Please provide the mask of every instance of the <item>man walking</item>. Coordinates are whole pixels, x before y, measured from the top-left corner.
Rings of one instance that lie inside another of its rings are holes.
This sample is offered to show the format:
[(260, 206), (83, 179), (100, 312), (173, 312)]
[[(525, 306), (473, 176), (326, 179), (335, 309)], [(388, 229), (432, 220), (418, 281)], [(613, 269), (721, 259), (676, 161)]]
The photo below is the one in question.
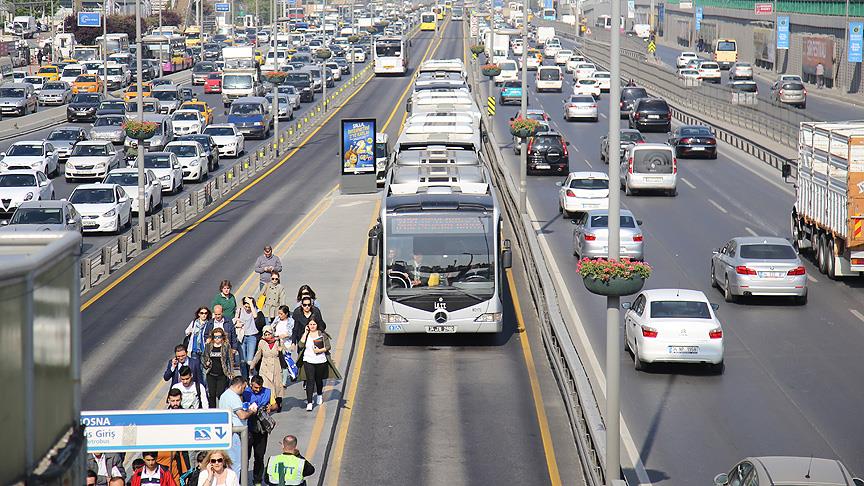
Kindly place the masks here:
[(821, 89), (824, 85), (824, 66), (821, 62), (817, 64), (815, 71), (817, 84), (817, 89)]
[(283, 269), (281, 260), (273, 252), (272, 246), (268, 245), (264, 249), (264, 253), (257, 258), (255, 264), (255, 272), (259, 274), (259, 290), (262, 290), (270, 281), (272, 272), (281, 273)]
[[(247, 386), (247, 379), (241, 376), (236, 376), (231, 381), (228, 388), (220, 397), (218, 403), (218, 408), (232, 411), (232, 425), (239, 427), (246, 427), (248, 419), (256, 413), (258, 409), (257, 404), (252, 403), (245, 407), (242, 400), (242, 396)], [(241, 471), (241, 448), (240, 435), (237, 433), (233, 433), (231, 447), (227, 453), (232, 462), (232, 468), (239, 478)]]
[(144, 462), (144, 467), (136, 471), (131, 478), (130, 486), (177, 486), (172, 476), (167, 469), (157, 463), (157, 452), (146, 451), (142, 455)]
[[(249, 446), (248, 450), (250, 455), (254, 454), (253, 465), (253, 484), (261, 484), (263, 480), (264, 470), (264, 458), (266, 451), (269, 436), (269, 432), (262, 432), (257, 424), (258, 418), (258, 413), (254, 417), (249, 420)], [(256, 404), (259, 412), (263, 410), (269, 413), (272, 409), (271, 405), (272, 393), (270, 389), (264, 387), (264, 380), (259, 374), (250, 379), (250, 385), (243, 393), (243, 401)]]
[(188, 356), (186, 346), (182, 344), (178, 344), (175, 348), (175, 357), (169, 361), (163, 374), (163, 381), (169, 381), (172, 387), (179, 382), (180, 374), (180, 370), (184, 367), (190, 368), (196, 380), (203, 381), (203, 376), (199, 358)]
[(179, 370), (180, 381), (173, 386), (172, 391), (176, 390), (180, 392), (181, 396), (181, 407), (184, 409), (208, 409), (207, 392), (202, 382), (197, 380), (189, 367), (184, 366)]
[(302, 456), (297, 448), (297, 438), (292, 435), (287, 435), (281, 440), (282, 453), (271, 457), (268, 462), (267, 473), (267, 477), (268, 485), (273, 486), (280, 484), (280, 476), (282, 479), (282, 484), (286, 486), (306, 486), (306, 482), (305, 478), (311, 476), (315, 471), (315, 467)]

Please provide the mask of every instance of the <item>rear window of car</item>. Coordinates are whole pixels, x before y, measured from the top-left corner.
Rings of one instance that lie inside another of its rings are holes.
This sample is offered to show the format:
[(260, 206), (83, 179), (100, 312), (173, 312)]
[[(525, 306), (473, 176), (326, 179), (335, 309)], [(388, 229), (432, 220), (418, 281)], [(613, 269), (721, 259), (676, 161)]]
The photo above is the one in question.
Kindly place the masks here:
[(647, 99), (639, 102), (639, 109), (656, 110), (664, 111), (668, 111), (668, 106), (665, 100), (659, 99)]
[(769, 260), (779, 260), (796, 259), (797, 256), (795, 250), (789, 245), (767, 244), (750, 244), (740, 246), (739, 257), (746, 259)]
[(623, 88), (621, 92), (621, 99), (634, 99), (646, 97), (648, 96), (647, 91), (643, 88)]
[(504, 88), (520, 88), (521, 90), (521, 81), (506, 81), (508, 82), (504, 82), (503, 87)]
[(688, 127), (686, 128), (681, 128), (680, 133), (681, 136), (692, 136), (709, 137), (713, 136), (709, 128), (703, 127)]
[[(590, 228), (608, 228), (608, 215), (598, 215), (596, 216), (591, 216), (590, 221)], [(620, 228), (635, 228), (636, 224), (635, 220), (632, 216), (626, 215), (620, 215)]]
[(650, 314), (651, 318), (686, 318), (709, 319), (711, 318), (710, 312), (707, 303), (695, 301), (655, 301), (651, 303)]
[(671, 150), (646, 149), (644, 150), (634, 150), (633, 165), (634, 172), (639, 173), (664, 174), (671, 174), (673, 170), (672, 163), (673, 156)]
[(794, 82), (788, 82), (783, 84), (782, 89), (789, 90), (803, 90), (804, 86), (800, 83)]
[(608, 189), (609, 185), (608, 179), (574, 179), (570, 181), (569, 187), (575, 189), (597, 190)]
[(539, 136), (535, 136), (532, 146), (538, 149), (557, 148), (562, 148), (562, 143), (560, 137), (556, 135), (543, 135)]
[(704, 62), (700, 64), (700, 67), (704, 69), (719, 69), (719, 65), (715, 63), (710, 63)]
[(750, 92), (754, 93), (758, 91), (757, 83), (733, 83), (733, 88), (738, 91), (745, 92)]
[(541, 69), (539, 74), (540, 80), (559, 80), (561, 76), (560, 71), (556, 69)]

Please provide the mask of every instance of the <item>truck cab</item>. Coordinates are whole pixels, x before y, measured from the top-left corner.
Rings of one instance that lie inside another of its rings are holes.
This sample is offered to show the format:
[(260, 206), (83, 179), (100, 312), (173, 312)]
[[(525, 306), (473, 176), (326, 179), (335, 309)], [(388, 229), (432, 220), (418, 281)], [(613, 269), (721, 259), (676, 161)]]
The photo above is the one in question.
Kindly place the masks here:
[(265, 97), (250, 96), (237, 99), (232, 102), (229, 110), (227, 114), (227, 122), (235, 125), (240, 132), (247, 138), (254, 137), (262, 139), (269, 137), (273, 123), (272, 112), (270, 104)]

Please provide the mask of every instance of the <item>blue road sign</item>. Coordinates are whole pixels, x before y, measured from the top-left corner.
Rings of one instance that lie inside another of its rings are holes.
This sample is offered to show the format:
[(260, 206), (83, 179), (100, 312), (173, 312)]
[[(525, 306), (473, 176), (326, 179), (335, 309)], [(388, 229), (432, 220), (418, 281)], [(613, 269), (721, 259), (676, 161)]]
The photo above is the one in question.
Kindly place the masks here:
[(789, 49), (790, 41), (790, 35), (789, 16), (777, 16), (777, 49)]
[(101, 27), (101, 13), (97, 12), (79, 12), (77, 18), (77, 26), (82, 27)]
[(85, 427), (88, 453), (157, 450), (209, 450), (230, 448), (232, 432), (231, 413), (227, 410), (160, 410), (156, 411), (98, 411), (81, 413), (81, 422)]
[(862, 49), (864, 49), (864, 22), (850, 22), (848, 27), (849, 31), (848, 62), (861, 63), (863, 59), (864, 55), (862, 55)]
[(230, 12), (230, 4), (228, 3), (216, 3), (215, 6), (215, 11), (218, 12)]
[(663, 3), (659, 3), (658, 8), (658, 21), (661, 25), (664, 22), (665, 18), (665, 4)]
[(701, 30), (701, 22), (703, 19), (703, 8), (701, 7), (696, 7), (695, 12), (695, 29), (697, 32)]

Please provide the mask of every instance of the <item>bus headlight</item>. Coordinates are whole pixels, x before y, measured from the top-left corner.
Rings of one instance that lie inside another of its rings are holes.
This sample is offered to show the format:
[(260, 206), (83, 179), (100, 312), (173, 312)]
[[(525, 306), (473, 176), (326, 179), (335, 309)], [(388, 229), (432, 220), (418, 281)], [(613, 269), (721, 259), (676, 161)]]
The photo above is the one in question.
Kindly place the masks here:
[(486, 313), (482, 314), (475, 319), (475, 322), (496, 322), (502, 320), (503, 313), (499, 312), (494, 313)]
[(386, 314), (382, 313), (380, 316), (380, 323), (406, 323), (409, 321), (402, 316), (398, 314)]

